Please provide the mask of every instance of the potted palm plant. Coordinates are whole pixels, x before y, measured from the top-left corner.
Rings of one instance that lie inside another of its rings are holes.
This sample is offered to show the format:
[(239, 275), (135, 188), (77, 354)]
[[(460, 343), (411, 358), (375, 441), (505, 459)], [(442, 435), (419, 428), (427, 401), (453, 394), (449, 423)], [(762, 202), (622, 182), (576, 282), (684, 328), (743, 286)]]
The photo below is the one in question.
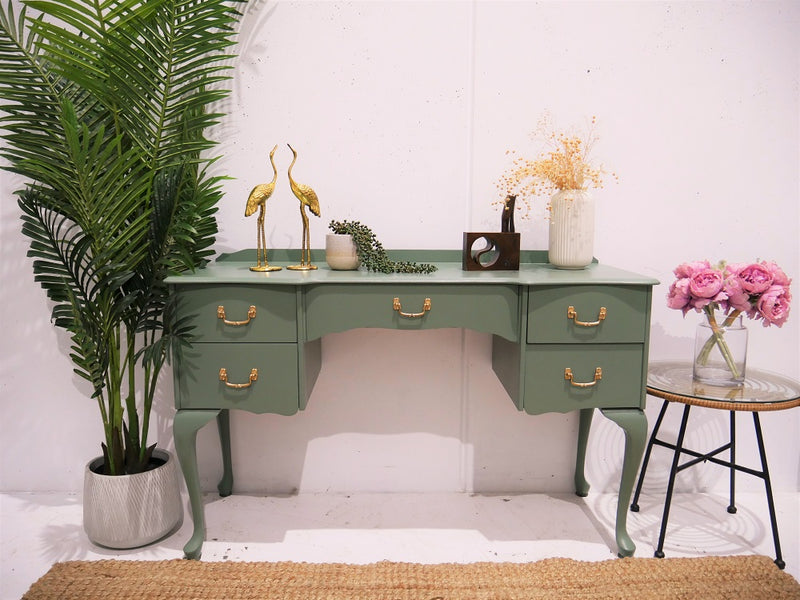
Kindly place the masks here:
[[(24, 187), (16, 192), (22, 215), (22, 233), (29, 238), (34, 275), (51, 301), (53, 323), (69, 332), (74, 371), (89, 383), (91, 397), (97, 402), (103, 426), (102, 457), (88, 463), (84, 502), (84, 525), (92, 541), (113, 547), (131, 547), (154, 541), (176, 526), (182, 517), (175, 459), (148, 442), (149, 418), (159, 376), (173, 346), (189, 334), (172, 309), (165, 276), (201, 266), (213, 252), (216, 205), (221, 196), (220, 177), (209, 174), (207, 151), (214, 145), (203, 133), (222, 116), (208, 109), (229, 93), (221, 87), (237, 18), (236, 0), (103, 0), (31, 0), (0, 6), (0, 91), (6, 168), (24, 177)], [(152, 482), (134, 490), (129, 480), (152, 472), (174, 491), (162, 516), (148, 502), (155, 494)], [(111, 491), (111, 507), (93, 497), (104, 486), (88, 480), (96, 476), (128, 487)], [(132, 508), (131, 518), (156, 521), (153, 532), (142, 534), (148, 524), (118, 522)], [(112, 533), (97, 532), (98, 521), (109, 526)], [(127, 528), (134, 534), (130, 540), (119, 539)]]

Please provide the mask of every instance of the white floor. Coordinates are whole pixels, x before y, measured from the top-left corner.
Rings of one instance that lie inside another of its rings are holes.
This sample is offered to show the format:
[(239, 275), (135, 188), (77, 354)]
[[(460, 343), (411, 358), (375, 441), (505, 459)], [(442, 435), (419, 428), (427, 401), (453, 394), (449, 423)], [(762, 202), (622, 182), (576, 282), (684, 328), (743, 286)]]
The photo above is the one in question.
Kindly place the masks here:
[[(592, 562), (616, 557), (614, 535), (615, 495), (594, 493), (583, 499), (567, 494), (468, 495), (454, 494), (363, 494), (345, 495), (309, 494), (281, 497), (232, 496), (224, 499), (214, 495), (206, 496), (207, 537), (202, 559), (208, 561), (292, 561), (365, 563), (383, 560), (426, 563), (492, 561), (533, 561), (548, 557), (569, 557)], [(16, 600), (55, 562), (72, 560), (125, 559), (156, 560), (182, 558), (182, 545), (189, 539), (191, 528), (188, 512), (181, 529), (157, 544), (133, 551), (110, 551), (91, 545), (83, 534), (80, 498), (71, 494), (0, 494), (0, 599)], [(740, 493), (737, 498), (738, 512), (733, 516), (726, 512), (727, 500), (723, 496), (703, 494), (679, 494), (675, 496), (664, 550), (667, 557), (740, 554), (763, 554), (775, 557), (764, 493)], [(779, 530), (786, 570), (800, 581), (800, 493), (776, 494)], [(651, 557), (658, 539), (663, 496), (641, 496), (639, 513), (629, 513), (628, 528), (637, 546), (636, 556)]]

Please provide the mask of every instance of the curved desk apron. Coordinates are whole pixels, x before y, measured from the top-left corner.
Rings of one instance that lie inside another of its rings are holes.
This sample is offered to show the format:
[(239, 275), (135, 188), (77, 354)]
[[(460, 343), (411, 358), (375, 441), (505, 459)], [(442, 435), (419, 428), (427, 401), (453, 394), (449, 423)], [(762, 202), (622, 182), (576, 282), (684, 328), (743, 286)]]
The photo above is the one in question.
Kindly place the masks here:
[[(651, 295), (654, 279), (595, 263), (583, 270), (559, 270), (546, 263), (546, 252), (523, 252), (520, 271), (463, 271), (461, 250), (391, 252), (392, 259), (434, 263), (439, 269), (431, 275), (370, 273), (363, 271), (332, 271), (325, 266), (323, 251), (311, 251), (318, 270), (301, 273), (285, 270), (267, 274), (250, 272), (256, 251), (250, 250), (223, 257), (202, 270), (167, 279), (177, 300), (178, 317), (194, 326), (194, 344), (174, 355), (174, 376), (177, 412), (174, 421), (175, 442), (190, 498), (194, 531), (184, 550), (188, 559), (200, 557), (205, 531), (196, 450), (197, 430), (216, 418), (222, 443), (224, 474), (218, 489), (223, 496), (232, 493), (229, 409), (289, 415), (305, 409), (321, 367), (320, 337), (330, 333), (363, 327), (408, 330), (461, 327), (493, 335), (492, 368), (517, 408), (529, 414), (581, 411), (574, 485), (578, 495), (585, 496), (589, 488), (583, 472), (592, 413), (595, 407), (624, 430), (626, 439), (616, 521), (616, 539), (620, 556), (631, 556), (635, 548), (626, 529), (627, 507), (646, 441), (647, 429), (644, 407)], [(270, 250), (270, 264), (280, 266), (299, 260), (291, 251)]]
[[(748, 368), (744, 384), (740, 386), (714, 386), (694, 381), (691, 362), (656, 362), (650, 364), (646, 392), (664, 400), (649, 440), (631, 508), (635, 512), (639, 511), (638, 501), (653, 445), (657, 445), (674, 450), (663, 513), (660, 534), (655, 556), (660, 558), (664, 557), (663, 548), (675, 479), (678, 472), (702, 462), (707, 461), (730, 468), (729, 490), (730, 494), (729, 513), (735, 513), (735, 474), (737, 470), (764, 479), (776, 556), (775, 563), (782, 570), (785, 566), (781, 552), (771, 483), (758, 412), (790, 409), (800, 405), (800, 383), (777, 374)], [(728, 443), (716, 449), (703, 453), (685, 448), (683, 444), (691, 406), (730, 411), (730, 439)], [(735, 414), (740, 411), (752, 413), (761, 464), (761, 472), (735, 463), (736, 430), (735, 425)], [(668, 443), (658, 439), (657, 435), (668, 405), (673, 402), (683, 404), (684, 408), (676, 443)], [(716, 456), (725, 450), (729, 450), (729, 460), (725, 461)], [(693, 457), (682, 464), (678, 464), (682, 454)]]

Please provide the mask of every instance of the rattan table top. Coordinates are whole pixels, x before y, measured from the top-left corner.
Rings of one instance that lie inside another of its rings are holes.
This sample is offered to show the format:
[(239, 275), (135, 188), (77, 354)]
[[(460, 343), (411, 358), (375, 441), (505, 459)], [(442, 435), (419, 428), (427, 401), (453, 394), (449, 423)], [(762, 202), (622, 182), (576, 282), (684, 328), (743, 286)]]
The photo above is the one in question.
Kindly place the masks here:
[(691, 363), (678, 361), (665, 361), (661, 362), (651, 362), (648, 368), (647, 393), (668, 401), (731, 411), (770, 411), (787, 409), (800, 406), (800, 383), (790, 378), (771, 372), (748, 368), (744, 384), (740, 386), (716, 386), (694, 381)]

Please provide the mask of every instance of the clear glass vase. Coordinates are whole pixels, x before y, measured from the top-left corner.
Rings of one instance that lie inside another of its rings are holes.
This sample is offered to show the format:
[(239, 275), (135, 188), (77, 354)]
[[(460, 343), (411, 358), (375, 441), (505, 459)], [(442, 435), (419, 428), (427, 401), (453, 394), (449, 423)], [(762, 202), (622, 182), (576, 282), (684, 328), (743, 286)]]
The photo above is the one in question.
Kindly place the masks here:
[(737, 316), (732, 322), (723, 321), (719, 324), (712, 316), (709, 322), (702, 322), (696, 327), (693, 373), (694, 380), (706, 384), (721, 386), (740, 386), (744, 384), (747, 353), (747, 345), (748, 335), (747, 328), (743, 325), (741, 316)]

